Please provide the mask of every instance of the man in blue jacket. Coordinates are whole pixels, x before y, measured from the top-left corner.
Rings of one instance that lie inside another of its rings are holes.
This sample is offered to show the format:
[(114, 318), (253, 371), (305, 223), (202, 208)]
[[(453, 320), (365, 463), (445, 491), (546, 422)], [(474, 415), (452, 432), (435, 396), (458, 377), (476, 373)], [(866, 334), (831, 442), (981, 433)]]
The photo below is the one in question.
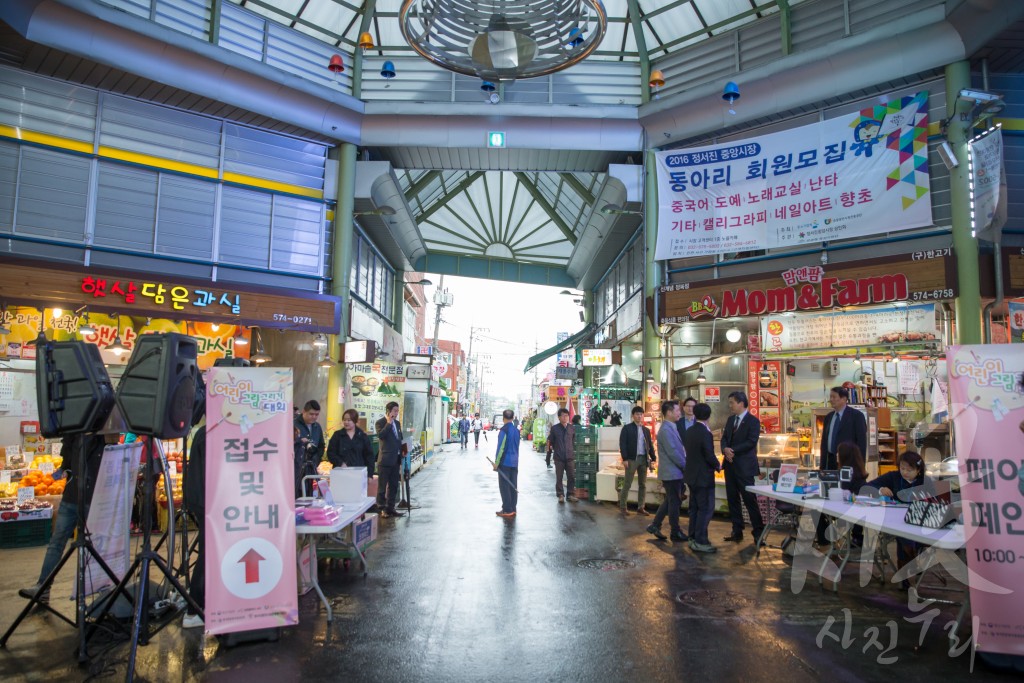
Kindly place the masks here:
[(496, 512), (497, 516), (507, 518), (515, 517), (517, 506), (517, 482), (520, 433), (513, 423), (514, 411), (507, 409), (502, 412), (503, 425), (499, 433), (494, 468), (499, 474), (499, 489), (502, 501), (502, 509)]

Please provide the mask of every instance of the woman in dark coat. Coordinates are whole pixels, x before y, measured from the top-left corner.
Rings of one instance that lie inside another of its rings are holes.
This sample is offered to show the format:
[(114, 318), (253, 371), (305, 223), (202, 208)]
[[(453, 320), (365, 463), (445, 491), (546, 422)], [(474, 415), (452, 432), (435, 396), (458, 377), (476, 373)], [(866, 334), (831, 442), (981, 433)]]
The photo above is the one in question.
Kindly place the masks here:
[[(867, 485), (876, 488), (882, 496), (898, 499), (900, 492), (917, 487), (927, 488), (928, 480), (925, 474), (925, 463), (918, 453), (911, 451), (906, 451), (898, 458), (898, 471), (890, 471), (871, 481)], [(919, 548), (918, 544), (912, 541), (897, 538), (897, 567), (901, 568), (917, 556)], [(902, 580), (902, 586), (904, 590), (909, 589), (909, 580)]]
[(335, 467), (366, 467), (368, 472), (368, 478), (372, 478), (375, 470), (375, 460), (369, 436), (357, 426), (359, 415), (355, 409), (349, 409), (344, 412), (342, 417), (343, 429), (337, 431), (332, 435), (327, 450), (327, 459)]

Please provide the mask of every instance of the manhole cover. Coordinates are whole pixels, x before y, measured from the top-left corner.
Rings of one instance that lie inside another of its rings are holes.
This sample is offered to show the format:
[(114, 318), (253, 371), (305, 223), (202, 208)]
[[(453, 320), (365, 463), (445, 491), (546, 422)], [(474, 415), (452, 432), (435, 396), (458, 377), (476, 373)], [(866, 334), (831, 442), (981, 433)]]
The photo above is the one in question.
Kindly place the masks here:
[(634, 562), (626, 560), (613, 558), (596, 558), (594, 559), (582, 559), (577, 562), (577, 566), (581, 568), (594, 569), (605, 571), (613, 571), (633, 568), (636, 566)]
[(701, 611), (721, 615), (731, 615), (741, 612), (755, 602), (750, 599), (736, 594), (723, 591), (705, 590), (697, 590), (678, 593), (675, 599), (682, 604)]

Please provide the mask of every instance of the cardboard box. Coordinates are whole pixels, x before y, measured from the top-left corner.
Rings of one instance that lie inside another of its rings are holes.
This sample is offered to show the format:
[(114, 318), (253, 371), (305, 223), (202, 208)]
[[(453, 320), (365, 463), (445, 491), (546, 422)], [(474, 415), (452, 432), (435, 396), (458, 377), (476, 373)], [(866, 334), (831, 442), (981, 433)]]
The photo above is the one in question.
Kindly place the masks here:
[(348, 543), (353, 543), (361, 550), (363, 550), (378, 539), (378, 522), (379, 516), (375, 513), (367, 513), (359, 520), (350, 525), (343, 530), (340, 535), (341, 540)]
[(330, 490), (336, 504), (347, 504), (360, 503), (367, 498), (367, 470), (363, 467), (354, 467), (350, 468), (334, 468), (330, 474)]

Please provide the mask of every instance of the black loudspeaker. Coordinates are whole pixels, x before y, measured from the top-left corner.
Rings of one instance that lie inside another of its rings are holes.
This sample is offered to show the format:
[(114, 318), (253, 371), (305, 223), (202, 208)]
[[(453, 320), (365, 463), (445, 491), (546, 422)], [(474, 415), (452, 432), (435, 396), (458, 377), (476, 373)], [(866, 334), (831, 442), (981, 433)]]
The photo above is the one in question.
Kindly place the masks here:
[(129, 429), (135, 433), (149, 435), (164, 439), (181, 438), (190, 430), (196, 388), (198, 347), (195, 338), (175, 333), (143, 335), (137, 338), (135, 347), (120, 381), (116, 396), (117, 404)]
[(36, 382), (41, 434), (46, 438), (95, 431), (102, 427), (114, 404), (114, 391), (97, 346), (80, 341), (52, 342), (41, 337), (37, 342)]
[(250, 362), (248, 359), (235, 357), (226, 357), (222, 358), (219, 358), (214, 361), (214, 367), (250, 367)]

